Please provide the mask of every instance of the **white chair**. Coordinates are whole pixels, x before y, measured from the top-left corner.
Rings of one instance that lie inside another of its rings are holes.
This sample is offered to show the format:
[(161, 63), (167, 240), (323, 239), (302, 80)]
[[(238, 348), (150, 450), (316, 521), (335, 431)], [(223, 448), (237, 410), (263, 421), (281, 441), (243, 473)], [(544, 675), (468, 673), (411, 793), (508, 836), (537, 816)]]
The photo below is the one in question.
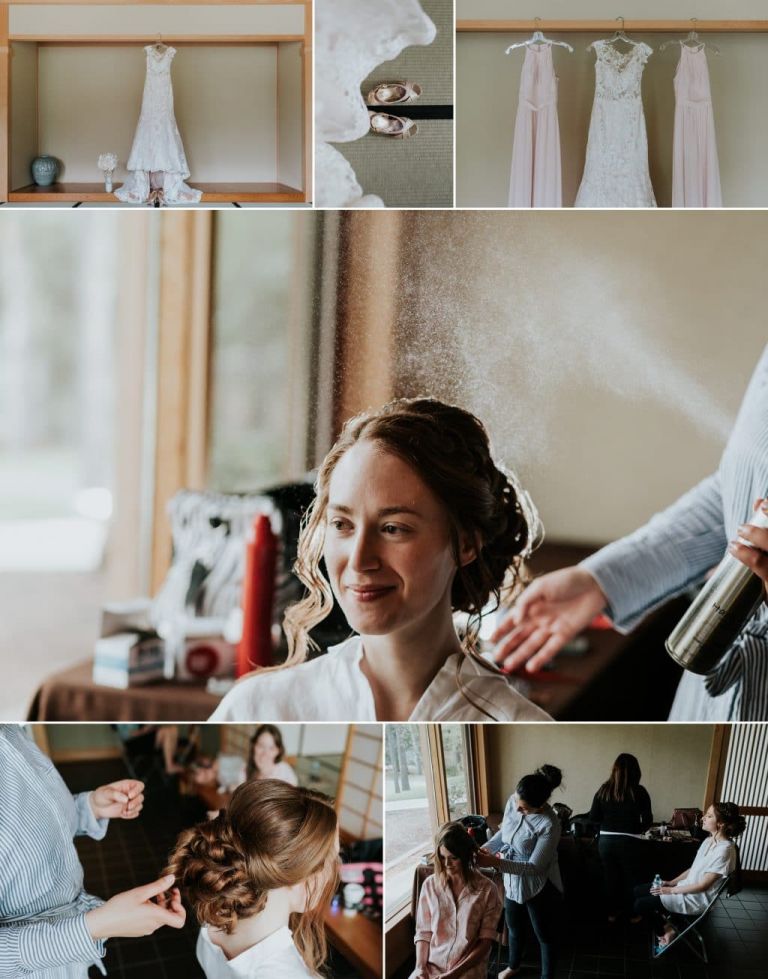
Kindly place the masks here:
[(731, 877), (725, 875), (717, 885), (706, 907), (696, 915), (690, 915), (677, 912), (669, 912), (668, 919), (676, 926), (677, 931), (673, 938), (663, 946), (657, 944), (655, 934), (652, 940), (652, 959), (658, 959), (681, 940), (692, 950), (694, 954), (707, 965), (708, 961), (706, 946), (703, 938), (698, 929), (715, 903), (722, 895), (727, 894)]

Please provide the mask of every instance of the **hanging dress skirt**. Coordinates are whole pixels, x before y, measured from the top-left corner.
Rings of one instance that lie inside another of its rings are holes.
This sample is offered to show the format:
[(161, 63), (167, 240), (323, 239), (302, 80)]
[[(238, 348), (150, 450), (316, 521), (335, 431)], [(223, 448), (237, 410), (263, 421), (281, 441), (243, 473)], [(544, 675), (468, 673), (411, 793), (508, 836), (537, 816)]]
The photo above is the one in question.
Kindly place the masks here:
[(721, 187), (708, 66), (704, 47), (692, 48), (683, 44), (674, 80), (675, 102), (672, 205), (676, 207), (722, 207)]
[(130, 173), (124, 185), (114, 192), (117, 198), (127, 203), (144, 203), (148, 201), (153, 190), (161, 191), (165, 203), (197, 203), (203, 194), (184, 183), (190, 174), (181, 138), (175, 117), (171, 79), (171, 63), (176, 52), (174, 48), (168, 47), (160, 54), (152, 44), (144, 48), (147, 58), (147, 69), (140, 116), (127, 166)]
[(562, 207), (561, 149), (557, 108), (557, 79), (554, 73), (551, 44), (536, 45), (527, 46), (521, 77), (519, 100), (515, 126), (508, 205), (515, 208)]

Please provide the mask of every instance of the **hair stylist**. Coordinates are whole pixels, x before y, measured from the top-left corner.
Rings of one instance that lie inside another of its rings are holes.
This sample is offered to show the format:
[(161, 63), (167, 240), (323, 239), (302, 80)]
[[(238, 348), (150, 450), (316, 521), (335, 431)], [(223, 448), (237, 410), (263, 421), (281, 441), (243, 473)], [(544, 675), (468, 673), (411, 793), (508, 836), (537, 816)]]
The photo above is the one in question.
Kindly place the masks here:
[(554, 766), (544, 765), (532, 774), (524, 776), (506, 805), (500, 829), (478, 852), (477, 865), (495, 867), (504, 874), (505, 896), (505, 914), (509, 937), (509, 966), (499, 974), (498, 979), (506, 979), (519, 973), (524, 950), (525, 914), (529, 917), (541, 951), (541, 979), (554, 979), (556, 972), (556, 945), (560, 922), (563, 887), (558, 862), (557, 849), (561, 834), (559, 819), (548, 802), (553, 790), (562, 783), (562, 772)]
[[(578, 565), (541, 576), (530, 585), (496, 631), (496, 660), (511, 672), (526, 664), (529, 670), (540, 669), (573, 637), (586, 628), (597, 614), (605, 610), (621, 632), (629, 632), (655, 607), (699, 581), (729, 552), (761, 578), (768, 588), (768, 530), (747, 526), (755, 500), (765, 496), (768, 485), (768, 347), (757, 366), (716, 472), (708, 477), (636, 532), (599, 550)], [(768, 720), (768, 605), (764, 602), (720, 662), (705, 676), (684, 672), (670, 714), (670, 721)], [(737, 537), (747, 540), (751, 546), (738, 542)]]
[[(149, 935), (163, 925), (181, 928), (186, 917), (177, 890), (166, 893), (173, 881), (165, 878), (120, 894), (104, 902), (83, 890), (83, 873), (72, 838), (77, 835), (88, 835), (97, 840), (104, 838), (110, 818), (135, 819), (143, 804), (143, 783), (133, 780), (122, 780), (73, 797), (50, 760), (30, 741), (19, 725), (0, 725), (0, 792), (4, 803), (0, 830), (0, 975), (52, 979), (87, 979), (89, 966), (95, 964), (104, 972), (101, 959), (105, 953), (105, 940), (111, 937), (137, 937)], [(163, 907), (151, 899), (162, 896)]]

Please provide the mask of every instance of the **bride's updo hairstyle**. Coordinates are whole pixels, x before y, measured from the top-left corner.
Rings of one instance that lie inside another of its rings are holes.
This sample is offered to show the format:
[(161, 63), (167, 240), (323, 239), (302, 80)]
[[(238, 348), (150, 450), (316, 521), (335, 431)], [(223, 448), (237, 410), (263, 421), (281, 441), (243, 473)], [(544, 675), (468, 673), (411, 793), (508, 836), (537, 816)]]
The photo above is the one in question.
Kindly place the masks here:
[[(463, 642), (464, 652), (478, 659), (478, 636), (482, 613), (492, 598), (498, 606), (503, 592), (511, 596), (523, 583), (523, 561), (540, 542), (541, 528), (534, 506), (513, 475), (494, 463), (487, 433), (481, 422), (467, 410), (427, 398), (395, 400), (376, 410), (366, 411), (346, 421), (340, 436), (324, 460), (315, 483), (316, 496), (304, 519), (294, 569), (309, 593), (286, 611), (284, 623), (289, 649), (286, 666), (303, 661), (313, 643), (308, 633), (331, 612), (334, 600), (331, 586), (320, 570), (325, 541), (329, 485), (335, 467), (346, 452), (357, 443), (367, 439), (407, 463), (442, 503), (448, 516), (457, 570), (452, 586), (451, 603), (454, 611), (467, 613), (469, 622)], [(477, 558), (462, 566), (459, 559), (461, 534), (476, 543)]]
[(306, 883), (307, 892), (306, 909), (291, 920), (294, 942), (310, 972), (315, 975), (325, 959), (327, 951), (322, 915), (337, 887), (338, 859), (338, 822), (330, 798), (272, 779), (247, 781), (235, 791), (228, 807), (215, 818), (182, 832), (171, 855), (166, 873), (174, 875), (177, 885), (199, 922), (231, 934), (240, 919), (252, 917), (265, 909), (269, 890)]

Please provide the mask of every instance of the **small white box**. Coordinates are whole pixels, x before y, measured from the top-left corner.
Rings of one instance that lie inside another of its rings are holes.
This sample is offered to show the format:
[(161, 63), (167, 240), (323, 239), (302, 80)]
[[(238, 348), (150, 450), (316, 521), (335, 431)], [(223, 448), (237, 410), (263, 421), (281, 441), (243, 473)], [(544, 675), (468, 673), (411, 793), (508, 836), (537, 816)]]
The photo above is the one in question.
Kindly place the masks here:
[(149, 683), (163, 678), (164, 646), (162, 639), (155, 637), (144, 638), (138, 633), (123, 632), (100, 639), (96, 641), (93, 671), (93, 683), (123, 689)]

